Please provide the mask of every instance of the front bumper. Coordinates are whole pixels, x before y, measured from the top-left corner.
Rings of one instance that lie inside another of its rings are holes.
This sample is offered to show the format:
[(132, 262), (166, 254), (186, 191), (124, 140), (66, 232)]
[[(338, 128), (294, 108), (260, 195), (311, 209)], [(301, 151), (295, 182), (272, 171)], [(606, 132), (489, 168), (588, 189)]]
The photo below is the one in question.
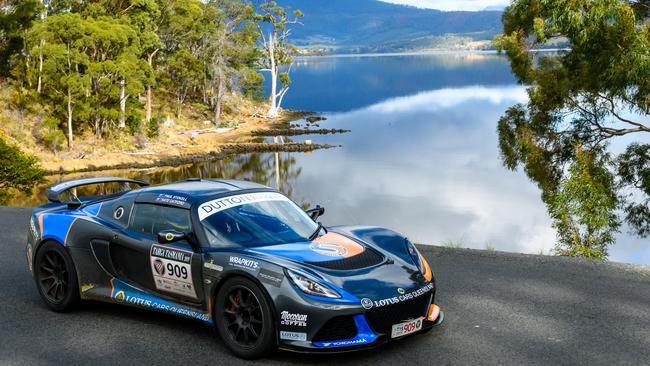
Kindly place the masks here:
[(279, 347), (280, 349), (293, 352), (308, 353), (338, 353), (358, 351), (378, 347), (389, 342), (401, 340), (419, 334), (425, 333), (433, 328), (442, 324), (444, 320), (444, 311), (436, 305), (432, 303), (429, 308), (427, 316), (423, 320), (422, 329), (416, 332), (396, 338), (390, 338), (390, 334), (380, 334), (373, 331), (364, 314), (353, 315), (358, 334), (352, 338), (328, 341), (317, 342), (307, 341), (291, 341), (283, 340)]

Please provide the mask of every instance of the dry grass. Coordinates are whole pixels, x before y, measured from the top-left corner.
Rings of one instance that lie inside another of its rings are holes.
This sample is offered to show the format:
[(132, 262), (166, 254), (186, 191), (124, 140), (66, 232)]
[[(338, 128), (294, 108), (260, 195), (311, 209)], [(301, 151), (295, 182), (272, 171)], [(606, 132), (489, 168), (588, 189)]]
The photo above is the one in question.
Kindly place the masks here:
[(131, 135), (126, 131), (118, 130), (102, 138), (96, 136), (90, 128), (85, 129), (76, 133), (73, 149), (68, 150), (64, 142), (60, 151), (54, 151), (43, 143), (40, 134), (42, 122), (49, 116), (48, 111), (37, 103), (33, 103), (21, 113), (15, 107), (12, 102), (13, 88), (2, 85), (0, 89), (0, 129), (10, 142), (39, 157), (42, 167), (49, 171), (69, 171), (122, 164), (143, 163), (188, 155), (206, 154), (218, 152), (222, 146), (233, 144), (244, 144), (251, 141), (253, 131), (265, 130), (278, 123), (285, 123), (303, 116), (302, 112), (282, 111), (279, 117), (274, 119), (262, 118), (267, 108), (264, 104), (231, 94), (225, 103), (221, 126), (227, 126), (233, 129), (215, 129), (213, 124), (206, 122), (211, 120), (213, 114), (202, 104), (186, 104), (181, 117), (176, 119), (174, 103), (155, 98), (154, 115), (160, 122), (160, 133), (158, 137), (146, 138), (141, 134)]

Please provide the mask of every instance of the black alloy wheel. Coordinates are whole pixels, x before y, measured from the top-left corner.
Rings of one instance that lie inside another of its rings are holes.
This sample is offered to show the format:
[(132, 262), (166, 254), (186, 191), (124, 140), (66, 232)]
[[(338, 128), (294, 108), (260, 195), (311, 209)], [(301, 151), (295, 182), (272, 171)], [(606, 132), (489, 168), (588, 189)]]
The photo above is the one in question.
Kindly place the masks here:
[(251, 290), (243, 286), (237, 286), (230, 289), (226, 299), (226, 303), (223, 311), (226, 322), (226, 326), (232, 339), (243, 346), (249, 347), (255, 344), (259, 339), (263, 325), (263, 317), (259, 302)]
[(214, 312), (217, 329), (227, 346), (235, 355), (245, 358), (258, 358), (269, 352), (275, 345), (275, 327), (273, 323), (269, 304), (264, 294), (256, 284), (247, 278), (237, 277), (226, 281), (217, 295)]
[(70, 309), (78, 303), (79, 297), (77, 278), (72, 260), (67, 252), (59, 243), (49, 242), (44, 244), (38, 251), (36, 255), (34, 269), (36, 282), (40, 295), (48, 306), (55, 311), (65, 311)]

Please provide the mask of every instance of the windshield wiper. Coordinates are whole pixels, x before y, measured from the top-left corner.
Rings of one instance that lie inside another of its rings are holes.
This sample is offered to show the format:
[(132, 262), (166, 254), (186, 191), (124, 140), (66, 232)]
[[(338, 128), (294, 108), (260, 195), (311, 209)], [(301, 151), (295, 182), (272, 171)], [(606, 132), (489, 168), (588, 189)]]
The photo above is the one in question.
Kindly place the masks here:
[[(309, 240), (309, 241), (313, 241), (318, 235), (323, 228), (324, 230), (324, 227), (321, 222), (318, 222), (318, 226), (316, 230), (310, 235)], [(326, 228), (325, 230), (327, 231)]]

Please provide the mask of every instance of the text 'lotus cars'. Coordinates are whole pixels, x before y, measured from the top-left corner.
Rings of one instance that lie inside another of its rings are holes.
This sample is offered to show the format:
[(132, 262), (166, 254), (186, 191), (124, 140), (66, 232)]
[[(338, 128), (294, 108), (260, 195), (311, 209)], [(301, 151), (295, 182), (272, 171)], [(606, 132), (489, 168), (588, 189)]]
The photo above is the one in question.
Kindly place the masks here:
[[(85, 178), (55, 184), (46, 191), (50, 203), (35, 209), (31, 217), (27, 248), (28, 267), (47, 306), (56, 311), (70, 310), (81, 300), (99, 300), (160, 311), (194, 319), (212, 325), (234, 355), (246, 358), (261, 357), (275, 348), (304, 352), (342, 352), (374, 347), (391, 340), (429, 330), (443, 321), (443, 312), (434, 302), (436, 287), (432, 270), (426, 260), (409, 240), (394, 231), (376, 227), (343, 226), (325, 227), (315, 221), (325, 211), (320, 206), (306, 212), (279, 191), (247, 181), (192, 179), (177, 183), (150, 187), (144, 182), (121, 178)], [(115, 193), (78, 198), (77, 192), (86, 185), (120, 185)]]

